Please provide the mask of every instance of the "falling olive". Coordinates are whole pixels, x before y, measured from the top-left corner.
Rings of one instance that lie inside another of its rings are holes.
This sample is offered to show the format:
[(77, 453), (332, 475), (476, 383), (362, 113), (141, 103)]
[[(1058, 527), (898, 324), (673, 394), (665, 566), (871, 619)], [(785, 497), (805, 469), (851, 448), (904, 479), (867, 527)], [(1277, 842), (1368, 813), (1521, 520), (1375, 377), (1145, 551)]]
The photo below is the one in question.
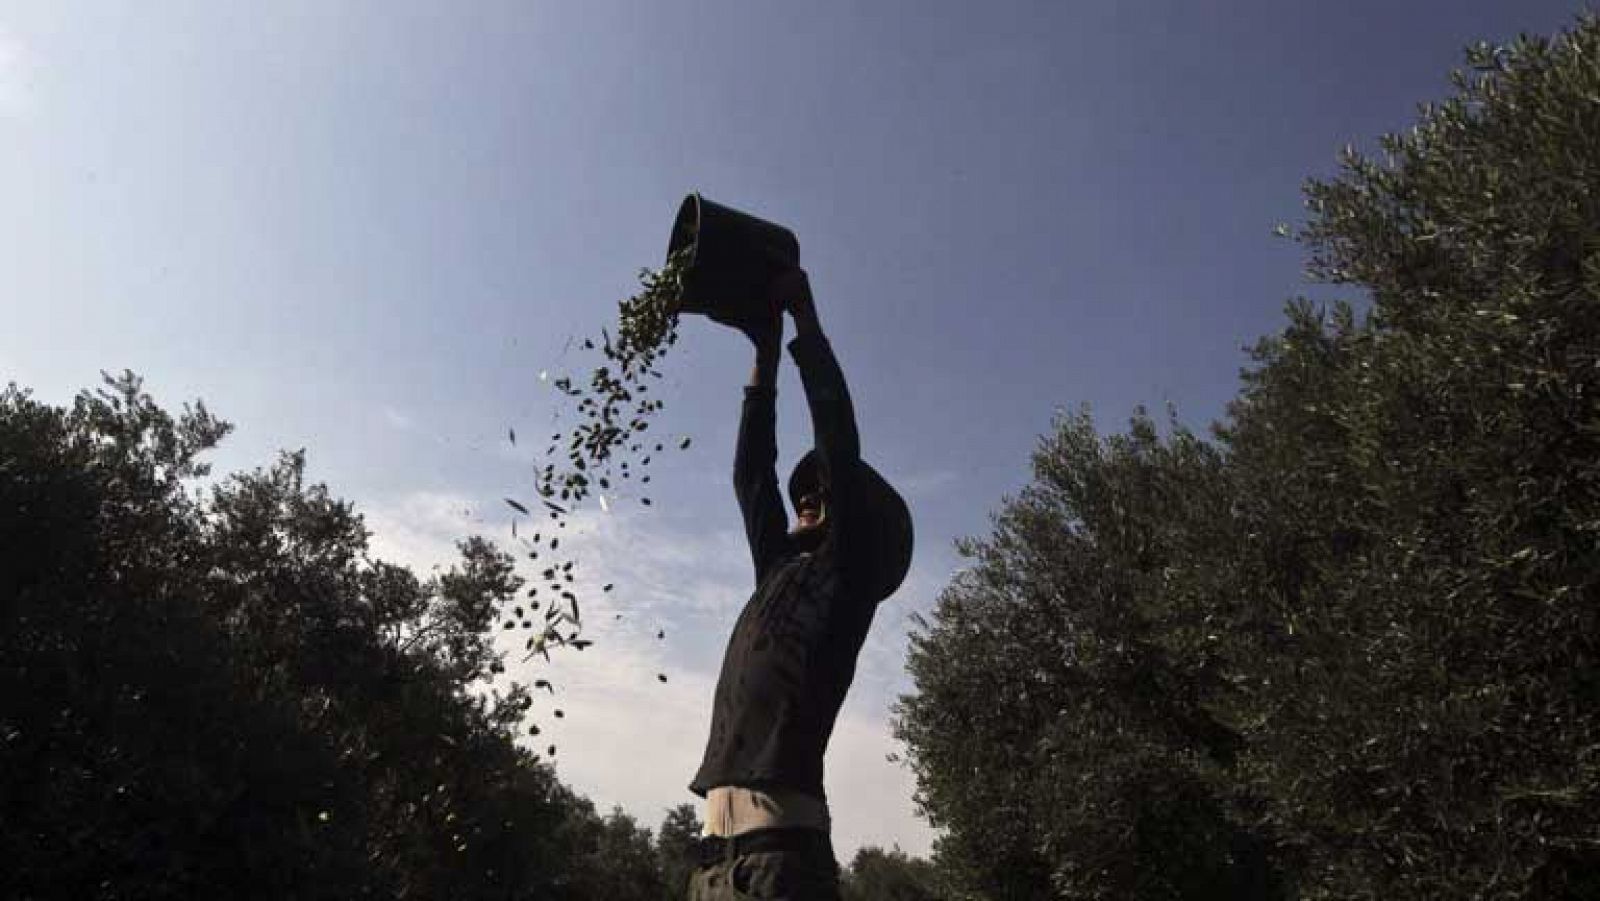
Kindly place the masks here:
[[(585, 380), (567, 375), (555, 378), (552, 385), (572, 402), (581, 420), (575, 427), (551, 433), (546, 457), (555, 458), (557, 448), (565, 448), (566, 464), (550, 458), (535, 466), (536, 499), (542, 502), (559, 529), (566, 529), (565, 517), (597, 492), (610, 492), (619, 472), (627, 480), (635, 467), (650, 465), (652, 457), (632, 458), (646, 447), (636, 436), (649, 430), (654, 415), (664, 407), (664, 400), (646, 398), (651, 380), (661, 379), (660, 361), (677, 340), (679, 295), (694, 255), (693, 246), (674, 253), (662, 270), (640, 272), (641, 291), (619, 304), (617, 333), (602, 327), (600, 337), (581, 340), (583, 350), (601, 349), (606, 364), (593, 367)], [(564, 566), (544, 569), (544, 578), (553, 590), (576, 581), (570, 560)], [(545, 639), (565, 643), (549, 626), (536, 648), (548, 658)], [(580, 616), (577, 596), (568, 590), (560, 594), (570, 602), (574, 624)], [(592, 644), (573, 631), (567, 640), (580, 650)], [(526, 505), (507, 497), (506, 503), (519, 513), (529, 514)], [(603, 512), (610, 512), (609, 497), (599, 495)], [(679, 449), (689, 448), (690, 436), (680, 436)], [(559, 538), (552, 537), (548, 546), (552, 552), (559, 550)], [(517, 444), (514, 428), (508, 428), (508, 441)], [(553, 606), (546, 610), (547, 623), (556, 611)], [(542, 536), (536, 533), (529, 545), (538, 545)], [(530, 548), (529, 559), (538, 560), (537, 551)], [(663, 450), (663, 443), (655, 442), (655, 453)], [(652, 507), (653, 501), (646, 497), (640, 503)], [(513, 537), (518, 528), (513, 519)]]

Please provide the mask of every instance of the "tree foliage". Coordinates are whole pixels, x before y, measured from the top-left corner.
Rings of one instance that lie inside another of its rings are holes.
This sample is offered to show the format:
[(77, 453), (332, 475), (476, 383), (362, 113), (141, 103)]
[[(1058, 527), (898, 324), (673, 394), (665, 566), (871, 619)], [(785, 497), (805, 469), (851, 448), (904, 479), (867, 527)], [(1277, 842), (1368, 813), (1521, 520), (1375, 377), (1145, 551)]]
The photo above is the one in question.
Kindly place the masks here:
[(941, 878), (929, 861), (908, 856), (897, 847), (887, 851), (871, 845), (859, 848), (848, 869), (841, 874), (841, 894), (844, 901), (940, 901), (944, 896), (941, 892)]
[(984, 898), (1580, 898), (1600, 894), (1600, 673), (1600, 550), (1600, 21), (1588, 17), (1559, 38), (1472, 49), (1450, 100), (1423, 108), (1413, 130), (1383, 139), (1378, 159), (1347, 150), (1337, 179), (1307, 184), (1309, 222), (1300, 232), (1316, 279), (1365, 289), (1371, 309), (1292, 302), (1285, 330), (1257, 345), (1240, 394), (1208, 442), (1172, 423), (1166, 436), (1140, 411), (1126, 434), (1098, 437), (1086, 413), (1060, 417), (1033, 457), (1033, 483), (1003, 503), (990, 536), (961, 544), (973, 566), (950, 584), (912, 642), (914, 693), (901, 700), (898, 730), (911, 749), (922, 806), (947, 832), (936, 849), (942, 867)]
[(499, 609), (521, 588), (508, 557), (480, 538), (467, 539), (452, 570), (426, 580), (369, 557), (361, 516), (321, 486), (306, 484), (304, 453), (284, 454), (273, 466), (199, 486), (208, 469), (201, 459), (230, 429), (199, 404), (173, 418), (128, 373), (63, 409), (39, 403), (14, 385), (0, 394), (0, 714), (0, 896), (22, 898), (369, 897), (598, 898), (659, 897), (662, 882), (649, 834), (619, 811), (604, 819), (511, 739), (531, 700), (523, 687), (485, 694), (482, 681), (502, 667), (489, 638)]
[(586, 800), (583, 804), (586, 815), (577, 820), (581, 835), (580, 845), (585, 852), (575, 865), (588, 898), (622, 901), (658, 901), (667, 893), (663, 874), (658, 864), (657, 853), (649, 830), (638, 826), (636, 820), (617, 806), (604, 819), (592, 815), (592, 807)]
[(703, 825), (696, 814), (694, 806), (686, 803), (678, 805), (669, 811), (658, 830), (656, 844), (658, 862), (665, 884), (664, 898), (668, 901), (684, 901), (688, 896), (688, 889), (692, 873), (697, 863), (694, 852), (696, 843), (702, 833)]

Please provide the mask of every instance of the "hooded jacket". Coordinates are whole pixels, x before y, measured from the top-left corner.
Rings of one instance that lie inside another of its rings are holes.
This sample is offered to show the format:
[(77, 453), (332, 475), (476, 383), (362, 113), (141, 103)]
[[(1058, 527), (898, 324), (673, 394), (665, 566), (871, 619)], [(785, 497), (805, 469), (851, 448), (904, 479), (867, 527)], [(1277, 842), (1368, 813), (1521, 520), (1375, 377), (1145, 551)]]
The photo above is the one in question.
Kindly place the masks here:
[(798, 336), (787, 346), (798, 367), (810, 411), (821, 478), (828, 487), (827, 536), (813, 552), (800, 552), (791, 542), (776, 475), (775, 389), (769, 386), (746, 386), (734, 466), (734, 484), (752, 557), (756, 587), (734, 625), (716, 687), (710, 733), (703, 761), (689, 788), (703, 798), (712, 787), (731, 785), (762, 789), (787, 788), (824, 800), (823, 756), (879, 599), (865, 586), (867, 568), (858, 534), (865, 520), (857, 478), (861, 464), (856, 422), (843, 375), (825, 336), (815, 333)]

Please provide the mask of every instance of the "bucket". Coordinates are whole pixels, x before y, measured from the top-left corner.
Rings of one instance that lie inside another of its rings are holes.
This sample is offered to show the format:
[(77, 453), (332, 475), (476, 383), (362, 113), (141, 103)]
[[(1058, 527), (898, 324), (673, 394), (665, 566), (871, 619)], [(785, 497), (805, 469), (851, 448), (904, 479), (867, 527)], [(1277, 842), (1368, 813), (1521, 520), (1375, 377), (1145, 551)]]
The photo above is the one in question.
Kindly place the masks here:
[(795, 235), (787, 228), (692, 193), (683, 200), (674, 222), (667, 256), (692, 243), (695, 248), (683, 280), (678, 312), (697, 313), (737, 329), (770, 315), (765, 308), (766, 291), (780, 273), (799, 266), (799, 246)]

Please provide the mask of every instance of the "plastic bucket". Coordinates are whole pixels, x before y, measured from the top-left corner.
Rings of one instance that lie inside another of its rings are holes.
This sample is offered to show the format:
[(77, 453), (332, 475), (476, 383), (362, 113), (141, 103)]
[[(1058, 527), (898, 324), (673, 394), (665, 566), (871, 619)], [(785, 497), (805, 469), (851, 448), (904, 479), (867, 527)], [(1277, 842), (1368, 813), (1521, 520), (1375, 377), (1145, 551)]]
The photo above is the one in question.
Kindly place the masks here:
[(778, 274), (799, 266), (799, 244), (794, 234), (783, 226), (715, 202), (693, 192), (682, 201), (674, 223), (668, 249), (669, 257), (685, 246), (694, 245), (693, 256), (684, 277), (679, 313), (697, 313), (737, 329), (768, 314), (764, 308), (766, 291)]

